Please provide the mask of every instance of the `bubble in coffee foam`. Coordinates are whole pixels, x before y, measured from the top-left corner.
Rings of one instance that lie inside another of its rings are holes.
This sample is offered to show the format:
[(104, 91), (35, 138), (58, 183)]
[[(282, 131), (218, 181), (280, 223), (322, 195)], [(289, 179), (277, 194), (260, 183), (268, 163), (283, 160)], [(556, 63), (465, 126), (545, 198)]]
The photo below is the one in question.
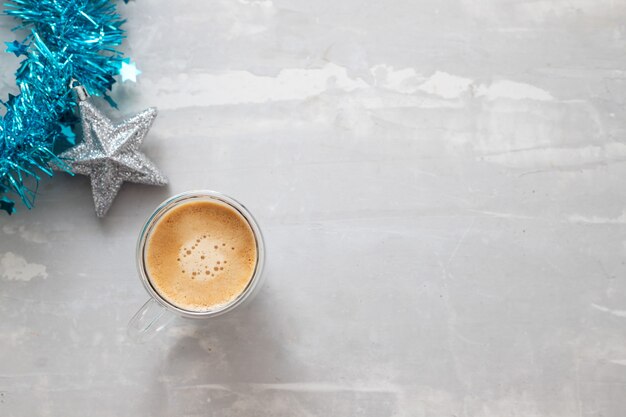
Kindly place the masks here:
[[(188, 310), (203, 311), (218, 305), (227, 303), (241, 293), (246, 287), (254, 272), (257, 256), (254, 234), (243, 216), (225, 204), (207, 201), (196, 201), (182, 204), (164, 215), (162, 219), (158, 221), (148, 239), (146, 250), (146, 265), (151, 283), (157, 292), (173, 304)], [(228, 253), (226, 242), (236, 243)], [(229, 263), (228, 271), (222, 266), (215, 266)]]

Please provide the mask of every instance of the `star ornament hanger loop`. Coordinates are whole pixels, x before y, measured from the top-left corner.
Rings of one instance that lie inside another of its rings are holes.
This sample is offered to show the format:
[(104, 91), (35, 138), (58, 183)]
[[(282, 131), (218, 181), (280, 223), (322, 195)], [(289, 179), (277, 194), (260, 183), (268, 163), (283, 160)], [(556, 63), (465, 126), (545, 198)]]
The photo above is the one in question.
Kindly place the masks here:
[(114, 123), (91, 103), (89, 96), (83, 86), (75, 86), (74, 89), (77, 97), (84, 140), (78, 145), (60, 154), (59, 157), (64, 160), (74, 173), (90, 176), (96, 215), (103, 218), (112, 204), (119, 190), (124, 182), (129, 182), (152, 185), (166, 185), (168, 181), (164, 174), (139, 149), (157, 115), (157, 108), (149, 108), (118, 124)]

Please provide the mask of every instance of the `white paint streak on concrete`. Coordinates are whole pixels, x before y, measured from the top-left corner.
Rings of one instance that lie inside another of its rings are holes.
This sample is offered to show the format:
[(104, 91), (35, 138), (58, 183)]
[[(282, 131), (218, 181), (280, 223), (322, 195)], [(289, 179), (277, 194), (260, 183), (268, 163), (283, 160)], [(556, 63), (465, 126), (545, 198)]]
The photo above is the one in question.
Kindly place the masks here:
[(394, 67), (383, 64), (379, 64), (372, 67), (370, 71), (375, 80), (374, 86), (383, 89), (403, 94), (424, 93), (448, 100), (453, 99), (457, 99), (467, 92), (473, 84), (473, 80), (441, 71), (437, 71), (429, 77), (425, 77), (420, 74), (413, 68), (407, 68), (395, 69)]
[(626, 366), (626, 359), (614, 359), (610, 361), (611, 363), (616, 364), (622, 366)]
[[(230, 105), (245, 103), (262, 103), (274, 101), (302, 100), (333, 89), (349, 92), (361, 88), (367, 88), (368, 84), (360, 78), (350, 78), (346, 68), (330, 63), (321, 68), (308, 69), (298, 68), (289, 68), (281, 70), (276, 77), (256, 75), (248, 71), (240, 70), (233, 70), (210, 74), (181, 74), (176, 77), (157, 81), (143, 79), (147, 87), (143, 90), (156, 95), (151, 100), (161, 108), (176, 108), (193, 106)], [(189, 87), (183, 89), (167, 89), (167, 85), (184, 85)]]
[(608, 308), (608, 307), (595, 304), (591, 304), (591, 306), (595, 309), (618, 317), (625, 318), (626, 318), (626, 310), (616, 310)]
[(394, 69), (393, 67), (385, 65), (377, 65), (371, 68), (371, 72), (376, 81), (376, 86), (401, 93), (410, 94), (421, 92), (440, 97), (448, 100), (457, 99), (468, 93), (471, 89), (475, 90), (476, 97), (492, 101), (499, 99), (547, 101), (553, 101), (554, 97), (547, 91), (538, 87), (525, 83), (509, 80), (499, 80), (489, 84), (478, 84), (472, 79), (442, 71), (437, 71), (426, 79), (413, 68)]
[(409, 68), (395, 69), (391, 66), (382, 64), (371, 67), (370, 71), (375, 80), (375, 86), (384, 89), (404, 94), (411, 94), (419, 90), (421, 84), (426, 78), (417, 73), (414, 68)]
[(568, 221), (572, 223), (591, 224), (596, 224), (600, 225), (605, 224), (626, 224), (626, 212), (622, 212), (620, 216), (612, 218), (608, 217), (593, 216), (571, 215), (568, 217)]
[(456, 99), (460, 97), (468, 91), (473, 82), (471, 79), (453, 75), (441, 71), (437, 71), (425, 82), (418, 87), (418, 90), (430, 94), (439, 96), (445, 99)]
[(489, 162), (507, 166), (513, 168), (537, 169), (538, 168), (553, 168), (557, 167), (568, 168), (576, 167), (583, 168), (607, 163), (626, 161), (626, 144), (614, 142), (601, 145), (592, 145), (570, 148), (556, 147), (552, 147), (529, 149), (515, 149), (499, 153), (484, 155), (482, 159)]
[(46, 279), (48, 275), (46, 270), (46, 266), (44, 265), (33, 263), (29, 263), (22, 257), (11, 252), (5, 252), (0, 258), (0, 276), (5, 279), (11, 281), (29, 281), (37, 277)]
[(176, 389), (203, 389), (234, 392), (247, 390), (262, 391), (277, 391), (327, 393), (347, 392), (370, 393), (397, 393), (401, 391), (400, 387), (389, 385), (344, 385), (331, 383), (315, 382), (294, 382), (290, 383), (258, 383), (230, 385), (214, 384), (196, 384), (189, 386), (185, 385), (176, 387)]
[[(350, 75), (347, 68), (331, 62), (320, 68), (284, 68), (275, 76), (259, 75), (243, 70), (233, 70), (211, 73), (182, 73), (174, 77), (166, 77), (158, 82), (146, 77), (142, 79), (144, 99), (165, 109), (172, 108), (260, 103), (280, 101), (302, 100), (330, 91), (352, 92), (358, 90), (373, 92), (377, 89), (407, 95), (433, 96), (440, 100), (457, 100), (473, 90), (477, 92), (476, 97), (492, 100), (502, 98), (519, 100), (523, 99), (545, 101), (554, 99), (548, 92), (532, 85), (506, 80), (497, 81), (491, 85), (476, 84), (472, 79), (442, 71), (436, 71), (429, 77), (422, 76), (413, 68), (396, 68), (383, 64), (374, 65), (370, 68), (371, 80), (368, 82), (362, 78)], [(168, 86), (182, 85), (187, 87), (174, 89)], [(372, 99), (367, 97), (361, 97), (365, 100)]]
[(485, 215), (490, 217), (510, 219), (535, 219), (535, 217), (511, 213), (497, 212), (493, 211), (475, 210), (469, 210), (472, 212)]
[(344, 385), (329, 383), (321, 383), (281, 383), (259, 384), (252, 384), (253, 388), (264, 390), (272, 390), (298, 392), (349, 392), (372, 393), (385, 393), (383, 392), (394, 393), (401, 390), (397, 387), (389, 385)]
[(554, 97), (548, 92), (542, 89), (532, 85), (508, 80), (500, 80), (488, 85), (490, 86), (482, 85), (478, 86), (476, 90), (476, 97), (484, 97), (488, 100), (505, 99), (520, 100), (553, 101)]

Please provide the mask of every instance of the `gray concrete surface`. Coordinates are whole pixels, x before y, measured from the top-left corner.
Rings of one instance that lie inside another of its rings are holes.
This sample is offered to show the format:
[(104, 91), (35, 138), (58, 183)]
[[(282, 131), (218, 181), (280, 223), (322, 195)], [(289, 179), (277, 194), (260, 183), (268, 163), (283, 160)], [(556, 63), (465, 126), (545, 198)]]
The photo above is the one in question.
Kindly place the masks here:
[[(62, 176), (43, 182), (36, 210), (0, 220), (0, 415), (4, 417), (217, 416), (333, 417), (623, 417), (626, 412), (626, 190), (626, 3), (612, 0), (504, 1), (500, 0), (346, 1), (259, 0), (176, 1), (154, 0), (120, 4), (130, 34), (126, 47), (143, 72), (138, 83), (115, 88), (121, 111), (114, 118), (154, 105), (162, 110), (143, 150), (171, 177), (169, 189), (126, 184), (105, 220), (95, 218), (88, 179)], [(144, 219), (160, 201), (177, 192), (201, 188), (216, 189), (240, 199), (256, 215), (266, 235), (268, 253), (267, 284), (249, 307), (210, 322), (177, 321), (161, 338), (141, 347), (126, 340), (125, 325), (147, 297), (134, 270), (134, 242)], [(6, 53), (0, 65), (3, 96), (13, 91), (16, 60)], [(11, 21), (1, 18), (2, 36), (9, 41)]]

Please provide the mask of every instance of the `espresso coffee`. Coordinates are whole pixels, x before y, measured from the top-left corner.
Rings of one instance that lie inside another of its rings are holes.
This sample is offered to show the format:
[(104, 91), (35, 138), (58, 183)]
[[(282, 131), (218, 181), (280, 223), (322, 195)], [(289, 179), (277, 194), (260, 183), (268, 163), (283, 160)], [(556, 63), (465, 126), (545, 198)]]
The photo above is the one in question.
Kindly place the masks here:
[(156, 224), (148, 237), (144, 255), (145, 265), (150, 283), (159, 295), (170, 303), (184, 310), (200, 312), (218, 309), (237, 298), (247, 287), (254, 274), (257, 262), (257, 246), (254, 233), (246, 219), (236, 210), (226, 204), (215, 201), (193, 201), (180, 204), (166, 213)]

